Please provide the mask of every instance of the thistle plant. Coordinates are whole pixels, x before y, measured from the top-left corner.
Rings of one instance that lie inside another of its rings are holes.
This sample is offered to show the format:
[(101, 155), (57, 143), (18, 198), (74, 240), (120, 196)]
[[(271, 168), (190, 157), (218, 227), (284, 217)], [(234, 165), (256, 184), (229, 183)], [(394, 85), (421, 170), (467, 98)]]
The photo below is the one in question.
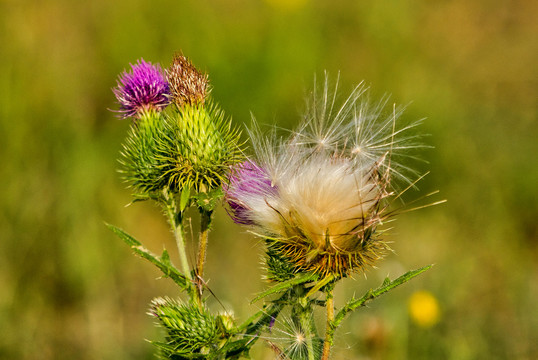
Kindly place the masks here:
[[(337, 84), (332, 91), (327, 78), (320, 90), (317, 86), (309, 98), (303, 119), (297, 128), (284, 135), (277, 135), (276, 129), (264, 135), (255, 124), (249, 131), (253, 150), (248, 155), (240, 139), (240, 133), (212, 98), (208, 75), (197, 70), (186, 57), (176, 54), (166, 71), (141, 59), (120, 76), (117, 87), (113, 91), (118, 100), (120, 117), (132, 121), (120, 158), (122, 175), (132, 189), (134, 201), (150, 200), (160, 205), (176, 239), (180, 262), (179, 267), (173, 265), (166, 249), (160, 257), (153, 254), (138, 241), (121, 229), (107, 225), (138, 254), (151, 262), (176, 283), (184, 295), (175, 299), (156, 297), (150, 306), (149, 313), (165, 331), (165, 341), (154, 341), (160, 357), (166, 359), (235, 359), (247, 356), (257, 340), (264, 339), (281, 359), (329, 359), (336, 329), (350, 312), (428, 269), (430, 265), (407, 273), (392, 281), (388, 277), (378, 289), (368, 291), (362, 298), (352, 298), (340, 309), (335, 308), (333, 290), (340, 280), (364, 271), (391, 251), (385, 239), (386, 226), (403, 208), (402, 195), (422, 178), (409, 165), (414, 150), (422, 146), (413, 129), (421, 122), (401, 124), (400, 118), (403, 108), (386, 109), (387, 98), (372, 104), (363, 85), (357, 86), (346, 99), (339, 102)], [(264, 243), (264, 277), (269, 285), (268, 289), (255, 297), (253, 301), (265, 300), (262, 309), (240, 324), (231, 314), (211, 312), (204, 295), (206, 280), (203, 272), (214, 209), (222, 203), (233, 221), (250, 229)], [(201, 226), (198, 232), (198, 255), (195, 264), (188, 263), (185, 247), (186, 238), (184, 228), (186, 212), (190, 208), (197, 208)], [(326, 319), (324, 332), (316, 328), (315, 315), (323, 307)], [(271, 340), (272, 330), (288, 334), (290, 338), (282, 343)], [(278, 329), (279, 319), (284, 319), (285, 329)]]

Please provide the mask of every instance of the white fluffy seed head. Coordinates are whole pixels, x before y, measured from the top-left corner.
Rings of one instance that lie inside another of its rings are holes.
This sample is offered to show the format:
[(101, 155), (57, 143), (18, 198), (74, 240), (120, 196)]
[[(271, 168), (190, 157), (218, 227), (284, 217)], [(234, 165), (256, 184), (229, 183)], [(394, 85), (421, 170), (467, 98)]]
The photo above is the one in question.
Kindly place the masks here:
[(271, 187), (263, 192), (257, 191), (238, 193), (236, 198), (249, 212), (249, 219), (263, 236), (274, 241), (273, 246), (286, 258), (295, 263), (298, 269), (326, 274), (333, 273), (343, 276), (355, 269), (360, 269), (379, 258), (387, 247), (377, 236), (377, 228), (387, 216), (383, 200), (393, 194), (395, 187), (392, 180), (403, 180), (410, 183), (409, 175), (413, 171), (395, 160), (408, 156), (405, 152), (418, 146), (416, 135), (407, 135), (418, 123), (400, 125), (399, 118), (403, 109), (394, 107), (385, 114), (386, 97), (372, 106), (368, 99), (365, 88), (361, 83), (338, 107), (336, 87), (332, 93), (326, 80), (321, 94), (316, 91), (308, 104), (303, 123), (286, 138), (276, 137), (276, 129), (268, 136), (264, 136), (256, 129), (250, 133), (256, 155), (252, 160), (264, 170)]
[(316, 248), (325, 249), (353, 250), (356, 244), (356, 235), (364, 229), (374, 206), (378, 201), (382, 190), (376, 182), (369, 179), (372, 175), (364, 172), (362, 168), (357, 168), (350, 159), (340, 158), (329, 158), (322, 155), (315, 155), (301, 162), (289, 163), (287, 170), (274, 180), (276, 186), (278, 190), (278, 196), (268, 199), (265, 207), (254, 209), (258, 222), (264, 224), (264, 228), (272, 234), (277, 234), (283, 237), (303, 236), (310, 240)]

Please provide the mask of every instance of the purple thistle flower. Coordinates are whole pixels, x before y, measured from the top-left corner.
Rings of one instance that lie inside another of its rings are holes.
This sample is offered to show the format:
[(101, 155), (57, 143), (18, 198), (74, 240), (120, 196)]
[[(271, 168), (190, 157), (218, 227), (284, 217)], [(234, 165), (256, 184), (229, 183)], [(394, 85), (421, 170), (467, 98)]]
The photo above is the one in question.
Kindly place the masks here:
[(266, 198), (277, 195), (277, 189), (273, 185), (266, 170), (261, 167), (251, 160), (247, 160), (237, 166), (232, 172), (229, 178), (229, 184), (224, 186), (225, 197), (230, 209), (229, 214), (235, 223), (246, 225), (254, 225), (255, 221), (252, 217), (252, 207), (259, 203), (260, 205), (264, 203)]
[(117, 86), (113, 91), (120, 105), (121, 118), (125, 118), (133, 116), (138, 116), (148, 110), (160, 110), (166, 107), (169, 103), (170, 90), (169, 85), (164, 76), (160, 66), (158, 64), (154, 65), (140, 58), (135, 65), (130, 64), (132, 69), (131, 72), (124, 71), (118, 79)]

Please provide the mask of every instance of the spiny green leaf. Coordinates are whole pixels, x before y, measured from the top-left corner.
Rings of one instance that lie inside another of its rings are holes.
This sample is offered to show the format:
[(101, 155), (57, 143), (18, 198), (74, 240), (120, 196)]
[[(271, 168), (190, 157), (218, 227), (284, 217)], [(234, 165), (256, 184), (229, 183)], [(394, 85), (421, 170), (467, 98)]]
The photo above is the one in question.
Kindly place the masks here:
[(352, 311), (361, 306), (364, 306), (368, 302), (396, 287), (408, 281), (431, 268), (434, 265), (428, 265), (421, 268), (407, 272), (396, 279), (391, 281), (387, 277), (381, 286), (374, 290), (370, 290), (364, 294), (360, 299), (351, 299), (338, 313), (332, 323), (332, 327), (336, 328), (347, 314)]
[(322, 287), (326, 285), (335, 279), (334, 275), (330, 274), (331, 275), (328, 275), (320, 281), (315, 284), (312, 288), (305, 296), (305, 298), (308, 298), (322, 288)]
[(319, 277), (315, 274), (307, 273), (302, 275), (297, 276), (292, 279), (282, 282), (261, 293), (254, 298), (251, 302), (251, 304), (269, 295), (280, 292), (284, 291), (296, 285), (302, 284), (307, 282), (314, 281)]
[(106, 223), (106, 226), (110, 229), (121, 239), (127, 243), (136, 254), (152, 263), (161, 270), (165, 277), (169, 277), (184, 290), (191, 290), (192, 285), (183, 274), (178, 271), (172, 264), (169, 257), (168, 252), (164, 249), (163, 254), (160, 258), (153, 254), (147, 249), (137, 240), (123, 230), (113, 225)]

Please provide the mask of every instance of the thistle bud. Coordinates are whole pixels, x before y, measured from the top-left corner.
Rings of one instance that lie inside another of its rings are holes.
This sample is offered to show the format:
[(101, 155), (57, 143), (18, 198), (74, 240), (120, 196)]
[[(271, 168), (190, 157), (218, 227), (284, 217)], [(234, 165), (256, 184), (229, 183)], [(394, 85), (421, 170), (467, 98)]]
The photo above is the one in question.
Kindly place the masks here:
[(225, 118), (224, 113), (214, 105), (210, 104), (200, 105), (186, 105), (181, 108), (167, 120), (167, 131), (170, 141), (159, 151), (165, 155), (166, 169), (165, 176), (171, 188), (180, 189), (187, 187), (199, 192), (207, 193), (219, 188), (226, 178), (231, 166), (240, 161), (241, 157), (239, 142), (239, 132), (232, 128), (230, 120)]
[(120, 170), (124, 178), (135, 191), (137, 196), (145, 196), (153, 194), (164, 188), (167, 184), (166, 180), (163, 176), (163, 169), (165, 165), (160, 156), (160, 151), (159, 144), (162, 144), (166, 139), (163, 132), (164, 126), (164, 119), (158, 114), (153, 112), (145, 114), (138, 122), (131, 125), (121, 153), (121, 157), (119, 161), (122, 166)]
[(167, 331), (166, 344), (158, 343), (155, 344), (162, 349), (168, 358), (173, 358), (172, 355), (199, 354), (207, 353), (208, 349), (218, 343), (221, 334), (219, 333), (217, 319), (205, 308), (201, 308), (191, 304), (184, 304), (171, 299), (158, 298), (153, 300), (150, 309), (149, 314), (158, 318), (162, 327)]

